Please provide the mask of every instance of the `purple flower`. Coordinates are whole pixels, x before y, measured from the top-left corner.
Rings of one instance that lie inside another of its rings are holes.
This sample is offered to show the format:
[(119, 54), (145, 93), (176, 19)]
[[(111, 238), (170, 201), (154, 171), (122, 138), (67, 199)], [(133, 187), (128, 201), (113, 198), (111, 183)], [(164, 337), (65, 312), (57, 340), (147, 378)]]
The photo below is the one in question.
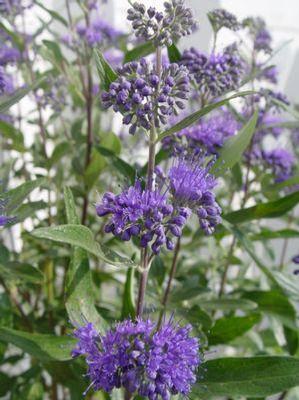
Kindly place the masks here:
[(30, 0), (0, 0), (0, 12), (11, 17), (14, 17), (21, 13), (26, 9), (32, 7), (32, 1)]
[(212, 155), (218, 155), (219, 150), (227, 139), (235, 134), (239, 128), (239, 124), (230, 112), (226, 111), (222, 111), (210, 117), (202, 119), (196, 124), (184, 129), (177, 134), (176, 137), (169, 137), (164, 139), (163, 147), (167, 149), (172, 149), (174, 154), (186, 154), (190, 153)]
[(237, 19), (235, 15), (222, 8), (218, 8), (220, 9), (215, 9), (208, 13), (208, 17), (215, 32), (217, 32), (222, 28), (224, 27), (233, 31), (235, 31), (239, 30), (241, 26)]
[(84, 39), (89, 46), (93, 47), (99, 45), (105, 46), (112, 43), (122, 35), (122, 32), (116, 29), (106, 21), (98, 17), (97, 19), (93, 20), (89, 27), (82, 23), (79, 23), (76, 28), (77, 33), (80, 40)]
[(13, 82), (11, 76), (7, 75), (1, 67), (0, 65), (0, 95), (3, 94), (4, 94), (8, 95), (13, 93), (14, 91), (14, 87)]
[(183, 36), (191, 34), (196, 27), (196, 23), (193, 17), (191, 9), (186, 7), (184, 0), (173, 0), (164, 2), (164, 13), (158, 11), (152, 6), (147, 9), (143, 4), (136, 2), (132, 4), (132, 8), (129, 8), (127, 18), (132, 24), (136, 37), (140, 37), (147, 41), (153, 41), (156, 46), (169, 46)]
[(258, 79), (263, 79), (271, 83), (276, 84), (278, 83), (278, 71), (276, 66), (270, 66), (262, 71), (258, 77)]
[(153, 191), (142, 189), (140, 181), (136, 181), (135, 185), (128, 188), (118, 195), (108, 192), (104, 194), (102, 202), (96, 205), (96, 209), (98, 216), (102, 217), (107, 215), (111, 216), (105, 227), (106, 234), (110, 232), (122, 240), (127, 241), (134, 237), (139, 238), (141, 248), (151, 243), (151, 248), (154, 253), (159, 253), (161, 247), (171, 241), (172, 236), (181, 236), (181, 225), (177, 226), (178, 225), (174, 218), (180, 215), (180, 209), (175, 210), (169, 201), (166, 190), (164, 193), (157, 189)]
[(190, 393), (192, 386), (196, 381), (196, 372), (201, 362), (200, 349), (198, 339), (190, 336), (192, 327), (189, 325), (181, 327), (171, 321), (165, 322), (158, 330), (156, 324), (149, 320), (144, 321), (139, 318), (136, 322), (126, 320), (118, 324), (104, 335), (97, 334), (91, 323), (76, 330), (74, 335), (78, 340), (78, 344), (74, 351), (73, 356), (85, 353), (88, 369), (87, 374), (94, 389), (110, 392), (115, 388), (123, 387), (130, 393), (153, 399), (169, 400), (172, 395), (181, 394), (186, 396)]
[(108, 92), (103, 92), (102, 99), (104, 108), (108, 108), (112, 106), (115, 112), (120, 112), (123, 116), (123, 123), (130, 126), (130, 133), (134, 134), (137, 128), (143, 128), (149, 130), (153, 121), (157, 128), (162, 124), (166, 124), (170, 115), (177, 115), (179, 111), (183, 108), (189, 89), (189, 80), (186, 68), (173, 63), (164, 67), (160, 79), (158, 75), (155, 67), (144, 59), (139, 62), (131, 62), (118, 69), (119, 77), (116, 81), (111, 84)]
[(275, 182), (281, 182), (287, 179), (292, 175), (292, 171), (295, 165), (295, 159), (292, 153), (285, 149), (279, 148), (269, 151), (263, 151), (262, 155), (265, 162), (271, 169), (273, 174), (275, 175)]
[(177, 159), (169, 172), (170, 190), (174, 199), (174, 203), (180, 206), (193, 211), (198, 216), (201, 229), (207, 234), (211, 234), (214, 232), (215, 228), (221, 221), (221, 208), (217, 203), (214, 195), (212, 191), (217, 184), (215, 177), (209, 173), (209, 167), (203, 168), (196, 159), (191, 161), (191, 162), (185, 159)]
[(231, 90), (235, 89), (239, 86), (244, 70), (244, 64), (241, 58), (238, 54), (234, 46), (228, 46), (221, 54), (212, 54), (208, 56), (194, 48), (192, 48), (183, 52), (181, 63), (188, 68), (198, 86), (198, 89), (203, 96), (208, 97), (213, 97), (221, 95)]
[(259, 17), (254, 18), (250, 17), (243, 20), (243, 26), (248, 28), (251, 36), (254, 42), (254, 49), (259, 52), (260, 51), (267, 53), (272, 53), (272, 46), (271, 48), (272, 41), (272, 37), (267, 29), (265, 21)]
[(299, 264), (299, 254), (295, 256), (292, 258), (292, 260), (295, 264)]
[(20, 54), (19, 50), (15, 49), (15, 48), (4, 45), (0, 48), (0, 65), (5, 65), (17, 62), (19, 60), (21, 55)]

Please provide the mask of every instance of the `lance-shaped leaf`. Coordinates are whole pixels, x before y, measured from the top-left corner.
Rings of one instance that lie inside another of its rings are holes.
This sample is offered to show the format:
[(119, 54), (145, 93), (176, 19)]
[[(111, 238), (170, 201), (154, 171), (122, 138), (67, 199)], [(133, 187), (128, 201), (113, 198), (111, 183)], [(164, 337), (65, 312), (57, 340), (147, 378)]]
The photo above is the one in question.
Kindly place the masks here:
[(102, 84), (106, 91), (107, 90), (108, 90), (110, 86), (110, 84), (116, 80), (118, 76), (111, 66), (110, 65), (105, 59), (101, 52), (98, 50), (94, 50), (94, 56), (98, 73), (100, 79)]
[[(65, 288), (66, 300), (66, 308), (70, 319), (73, 324), (79, 325), (83, 325), (87, 322), (92, 322), (99, 332), (103, 332), (105, 329), (107, 324), (97, 311), (95, 307), (95, 298), (93, 288), (92, 278), (89, 263), (88, 255), (86, 251), (81, 248), (74, 246), (73, 252), (68, 270)], [(79, 225), (80, 221), (76, 211), (73, 195), (70, 188), (66, 187), (64, 190), (64, 196), (67, 219), (68, 222)]]
[(48, 239), (57, 242), (79, 247), (85, 250), (96, 257), (109, 264), (119, 267), (136, 267), (135, 263), (131, 260), (118, 254), (104, 245), (101, 245), (94, 240), (92, 232), (84, 225), (67, 224), (63, 225), (45, 228), (39, 228), (32, 232), (32, 235), (41, 239)]
[(125, 53), (124, 59), (124, 63), (130, 62), (136, 60), (137, 60), (150, 54), (154, 52), (155, 48), (154, 44), (150, 41), (141, 44), (130, 50)]
[(39, 179), (28, 181), (22, 184), (17, 187), (6, 192), (1, 195), (1, 198), (7, 201), (7, 204), (5, 208), (8, 214), (15, 210), (17, 210), (22, 204), (22, 203), (33, 190), (39, 187), (40, 187), (46, 183), (46, 180), (43, 178), (39, 178)]
[(180, 52), (176, 45), (174, 44), (173, 44), (167, 48), (168, 54), (169, 59), (171, 63), (176, 63), (180, 62), (182, 57)]
[(299, 191), (297, 191), (281, 198), (277, 200), (272, 201), (236, 211), (230, 213), (223, 216), (223, 218), (231, 223), (235, 224), (239, 224), (245, 222), (258, 219), (267, 218), (274, 218), (279, 217), (285, 214), (293, 208), (299, 203)]
[(198, 383), (192, 393), (197, 394), (200, 399), (214, 398), (223, 396), (233, 398), (240, 396), (248, 398), (250, 397), (259, 398), (268, 396), (285, 391), (295, 386), (299, 385), (299, 359), (292, 357), (262, 356), (258, 357), (238, 358), (221, 358), (208, 361), (203, 364), (204, 372), (202, 378), (198, 379)]
[(157, 141), (158, 142), (164, 138), (182, 130), (183, 129), (188, 127), (196, 122), (202, 117), (206, 115), (215, 109), (220, 107), (226, 104), (231, 100), (240, 97), (245, 97), (256, 92), (250, 91), (245, 91), (233, 95), (227, 98), (217, 102), (210, 104), (188, 116), (172, 127), (163, 132), (158, 136)]
[(67, 336), (60, 337), (55, 335), (34, 333), (30, 332), (21, 331), (3, 327), (0, 327), (0, 340), (6, 343), (10, 343), (18, 347), (25, 352), (43, 362), (55, 361), (65, 361), (71, 359), (71, 350), (75, 345), (76, 341)]
[(38, 79), (35, 83), (24, 88), (18, 90), (11, 95), (3, 97), (5, 98), (0, 101), (0, 113), (3, 113), (9, 110), (10, 107), (17, 103), (24, 97), (33, 90), (37, 89), (44, 81), (46, 77), (41, 77), (43, 78)]
[(232, 137), (225, 142), (219, 153), (219, 157), (210, 171), (216, 175), (219, 175), (222, 171), (226, 169), (231, 168), (240, 160), (245, 150), (246, 150), (250, 143), (255, 131), (258, 115), (257, 110), (252, 117), (243, 127), (238, 134)]

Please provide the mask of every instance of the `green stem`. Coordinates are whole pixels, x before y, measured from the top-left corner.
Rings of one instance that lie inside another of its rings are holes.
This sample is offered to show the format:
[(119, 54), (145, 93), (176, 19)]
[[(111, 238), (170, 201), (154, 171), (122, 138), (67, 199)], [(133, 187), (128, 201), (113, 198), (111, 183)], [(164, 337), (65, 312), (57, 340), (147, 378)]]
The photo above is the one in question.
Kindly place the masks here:
[(173, 279), (174, 279), (176, 272), (178, 260), (178, 257), (180, 249), (180, 238), (178, 238), (176, 246), (174, 252), (171, 268), (168, 280), (167, 286), (165, 290), (163, 298), (161, 302), (162, 306), (162, 308), (160, 312), (157, 326), (158, 330), (161, 325), (164, 314), (166, 310), (166, 308), (168, 301), (171, 288)]

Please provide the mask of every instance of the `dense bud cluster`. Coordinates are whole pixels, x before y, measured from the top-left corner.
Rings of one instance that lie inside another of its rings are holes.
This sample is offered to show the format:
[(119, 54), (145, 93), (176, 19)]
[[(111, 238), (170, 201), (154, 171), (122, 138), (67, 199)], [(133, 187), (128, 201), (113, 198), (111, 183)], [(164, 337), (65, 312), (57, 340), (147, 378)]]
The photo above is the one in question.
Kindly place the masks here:
[(87, 374), (94, 389), (110, 392), (115, 388), (124, 387), (129, 393), (145, 397), (151, 400), (169, 400), (172, 395), (180, 394), (186, 396), (190, 393), (192, 385), (196, 382), (196, 371), (200, 364), (199, 345), (198, 339), (190, 336), (191, 325), (181, 327), (171, 321), (165, 322), (157, 330), (157, 325), (151, 321), (139, 319), (135, 322), (126, 320), (118, 324), (101, 337), (91, 323), (79, 328), (74, 332), (74, 336), (78, 339), (78, 343), (73, 352), (73, 356), (85, 355), (88, 366)]
[(218, 8), (220, 9), (215, 9), (212, 11), (208, 13), (208, 17), (215, 32), (217, 32), (222, 28), (227, 28), (233, 31), (235, 31), (239, 30), (241, 26), (237, 19), (235, 15), (222, 8)]
[(190, 8), (185, 7), (184, 0), (172, 0), (164, 2), (164, 12), (157, 11), (155, 7), (149, 7), (148, 9), (141, 3), (135, 2), (128, 10), (127, 18), (131, 23), (137, 37), (140, 37), (147, 41), (153, 41), (156, 46), (169, 46), (183, 36), (191, 34), (196, 25)]
[(211, 96), (213, 97), (221, 95), (228, 91), (235, 89), (239, 86), (244, 70), (244, 64), (234, 45), (232, 45), (224, 49), (223, 53), (207, 55), (193, 48), (184, 51), (182, 57), (181, 63), (188, 68), (188, 69), (193, 76), (198, 86), (200, 92), (207, 97)]
[(243, 22), (243, 26), (248, 28), (249, 32), (253, 39), (254, 43), (254, 49), (258, 52), (262, 51), (266, 53), (272, 53), (272, 37), (267, 29), (265, 21), (259, 17), (248, 17)]
[(109, 91), (102, 94), (102, 100), (104, 108), (108, 108), (112, 106), (115, 112), (120, 112), (123, 116), (123, 123), (130, 126), (130, 133), (134, 134), (139, 127), (149, 130), (152, 124), (158, 127), (162, 124), (166, 124), (169, 116), (178, 114), (178, 111), (184, 108), (184, 101), (188, 98), (189, 84), (189, 80), (186, 68), (175, 64), (170, 64), (164, 67), (160, 77), (158, 74), (155, 66), (143, 59), (138, 62), (131, 62), (118, 69), (119, 77), (115, 82), (111, 83)]
[(201, 119), (194, 125), (179, 131), (176, 136), (170, 136), (165, 138), (163, 142), (163, 147), (169, 150), (171, 150), (172, 154), (185, 154), (192, 153), (197, 155), (201, 154), (210, 155), (218, 155), (219, 150), (227, 139), (235, 134), (239, 128), (239, 124), (231, 113), (227, 111), (221, 111), (209, 117)]
[(220, 215), (221, 211), (212, 192), (217, 183), (215, 179), (209, 172), (209, 168), (203, 168), (198, 159), (190, 162), (183, 159), (177, 159), (166, 177), (160, 172), (158, 177), (163, 179), (159, 188), (152, 191), (142, 188), (140, 180), (117, 196), (109, 192), (104, 195), (101, 203), (95, 205), (98, 216), (103, 217), (109, 214), (110, 218), (105, 226), (105, 232), (113, 234), (123, 240), (127, 241), (134, 237), (139, 239), (141, 247), (147, 247), (150, 243), (153, 253), (157, 254), (164, 245), (171, 251), (174, 247), (173, 238), (182, 236), (182, 230), (192, 212), (198, 216), (201, 229), (207, 234), (213, 233), (215, 226), (221, 222)]
[(209, 167), (204, 168), (194, 161), (191, 162), (183, 159), (177, 159), (173, 166), (169, 172), (170, 191), (173, 196), (173, 200), (175, 205), (187, 207), (198, 216), (201, 229), (208, 235), (212, 234), (214, 232), (215, 228), (221, 221), (221, 209), (215, 199), (215, 195), (211, 192), (217, 184), (215, 177), (209, 173)]
[(263, 154), (263, 159), (267, 166), (269, 166), (272, 172), (275, 177), (275, 182), (281, 182), (286, 180), (292, 176), (293, 169), (296, 161), (294, 155), (289, 151), (282, 148), (278, 148), (273, 150), (267, 151), (263, 151), (262, 156)]
[(80, 40), (84, 39), (89, 46), (95, 46), (100, 45), (105, 46), (114, 42), (122, 33), (111, 25), (106, 21), (99, 17), (92, 21), (88, 27), (84, 23), (79, 23), (76, 28), (76, 31)]

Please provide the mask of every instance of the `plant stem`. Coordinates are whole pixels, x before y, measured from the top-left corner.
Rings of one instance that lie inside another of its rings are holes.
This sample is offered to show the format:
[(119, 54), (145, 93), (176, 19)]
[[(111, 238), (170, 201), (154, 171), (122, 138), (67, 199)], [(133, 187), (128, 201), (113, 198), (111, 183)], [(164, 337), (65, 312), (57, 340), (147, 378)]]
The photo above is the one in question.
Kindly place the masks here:
[(224, 290), (227, 278), (229, 266), (230, 266), (230, 260), (233, 253), (236, 242), (236, 238), (234, 235), (232, 243), (230, 247), (226, 262), (222, 276), (218, 297), (221, 298), (224, 292)]
[[(93, 88), (92, 73), (90, 64), (88, 61), (87, 66), (87, 89), (85, 97), (86, 104), (87, 126), (86, 147), (85, 170), (89, 165), (91, 160), (91, 156), (94, 138), (93, 135), (92, 112), (93, 105), (92, 86)], [(81, 223), (84, 225), (86, 221), (88, 209), (89, 199), (88, 187), (85, 187), (85, 195), (83, 201), (83, 205)], [(85, 15), (86, 21), (86, 25), (89, 26), (89, 18), (87, 14)]]
[[(136, 313), (136, 317), (141, 317), (143, 312), (145, 295), (150, 264), (148, 254), (148, 250), (147, 248), (141, 251), (141, 264), (142, 270), (139, 285)], [(154, 189), (154, 172), (155, 164), (156, 142), (157, 135), (154, 118), (153, 117), (151, 124), (149, 143), (148, 157), (147, 180), (146, 187), (149, 191)], [(159, 46), (156, 50), (156, 71), (160, 79), (161, 74), (162, 64), (162, 58), (161, 49)]]
[(178, 256), (180, 249), (180, 238), (178, 238), (174, 252), (171, 268), (170, 272), (166, 289), (163, 298), (161, 302), (162, 306), (159, 316), (158, 324), (158, 328), (160, 327), (162, 322), (163, 316), (165, 312), (171, 288), (172, 282), (175, 276), (177, 267), (178, 260)]

